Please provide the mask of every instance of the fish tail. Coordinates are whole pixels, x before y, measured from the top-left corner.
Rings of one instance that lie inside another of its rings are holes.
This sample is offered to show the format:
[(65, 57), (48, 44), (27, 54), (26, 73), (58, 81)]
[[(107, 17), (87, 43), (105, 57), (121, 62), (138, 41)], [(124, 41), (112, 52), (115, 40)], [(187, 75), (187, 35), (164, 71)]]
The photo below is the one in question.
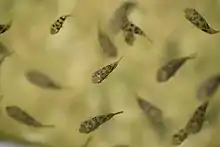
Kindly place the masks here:
[(42, 125), (43, 128), (55, 128), (55, 125), (49, 124), (47, 125)]
[(121, 111), (118, 111), (120, 112), (113, 113), (113, 115), (117, 115), (125, 112)]
[(196, 52), (194, 53), (193, 53), (186, 58), (188, 59), (195, 59), (198, 55), (198, 53)]

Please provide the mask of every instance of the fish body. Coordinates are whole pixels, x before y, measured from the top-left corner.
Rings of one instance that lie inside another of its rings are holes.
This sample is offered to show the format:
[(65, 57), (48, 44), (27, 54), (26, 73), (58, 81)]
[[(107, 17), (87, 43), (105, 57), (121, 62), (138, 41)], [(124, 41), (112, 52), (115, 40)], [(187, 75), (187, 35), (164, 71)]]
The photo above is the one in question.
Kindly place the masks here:
[(201, 83), (199, 87), (198, 86), (197, 94), (196, 96), (198, 100), (204, 100), (208, 98), (210, 98), (217, 92), (220, 82), (220, 74), (219, 74), (212, 76), (208, 78), (208, 79)]
[(163, 115), (161, 110), (149, 102), (141, 98), (138, 98), (137, 100), (140, 107), (148, 118), (155, 123), (161, 123), (163, 119)]
[(119, 62), (120, 62), (123, 57), (122, 57), (117, 61), (115, 62), (103, 67), (100, 69), (96, 71), (92, 74), (92, 81), (94, 84), (98, 84), (100, 83), (108, 77), (111, 72), (113, 72), (113, 70), (117, 67)]
[(204, 122), (205, 116), (207, 110), (208, 104), (209, 106), (209, 101), (206, 101), (204, 102), (197, 108), (192, 116), (188, 122), (185, 128), (187, 131), (188, 132), (191, 134), (195, 134), (199, 132), (200, 132), (200, 131), (202, 128)]
[(111, 40), (107, 34), (100, 29), (98, 31), (98, 40), (100, 45), (103, 50), (104, 53), (111, 57), (116, 57), (117, 55), (117, 49), (116, 47)]
[(72, 17), (72, 15), (70, 14), (66, 14), (68, 15), (63, 15), (58, 18), (52, 25), (50, 29), (50, 33), (53, 35), (58, 33), (63, 26), (64, 23), (68, 17)]
[(113, 14), (113, 15), (110, 21), (110, 27), (108, 27), (113, 29), (111, 29), (113, 33), (117, 34), (121, 29), (122, 25), (123, 26), (125, 19), (127, 19), (127, 18), (131, 11), (132, 10), (137, 6), (137, 2), (131, 1), (125, 1), (127, 2), (123, 2), (116, 10)]
[(181, 145), (187, 138), (189, 134), (185, 129), (180, 129), (179, 131), (172, 136), (172, 144), (175, 145)]
[(19, 122), (20, 122), (28, 126), (31, 126), (37, 128), (42, 128), (46, 127), (50, 128), (51, 127), (56, 127), (53, 125), (44, 125), (39, 122), (36, 120), (31, 116), (23, 110), (17, 106), (13, 105), (12, 106), (8, 106), (5, 108), (8, 116)]
[(188, 21), (189, 21), (195, 26), (204, 32), (205, 32), (209, 34), (215, 34), (220, 32), (220, 30), (215, 30), (209, 26), (209, 25), (202, 15), (201, 14), (200, 15), (198, 11), (193, 8), (186, 8), (184, 9), (185, 17)]
[(0, 24), (0, 34), (2, 34), (9, 30), (10, 29), (12, 25), (12, 21), (11, 21), (6, 24)]
[(131, 22), (127, 19), (124, 21), (124, 23), (121, 28), (123, 31), (130, 32), (134, 34), (146, 37), (146, 35), (142, 29), (133, 23)]
[(62, 87), (61, 87), (54, 82), (51, 78), (41, 72), (35, 70), (32, 70), (28, 71), (26, 74), (25, 72), (25, 77), (26, 77), (28, 81), (37, 86), (41, 88), (48, 89), (53, 89), (57, 90), (58, 89), (62, 89)]
[(104, 123), (111, 119), (116, 115), (123, 113), (123, 111), (120, 111), (120, 112), (105, 114), (107, 115), (100, 115), (87, 120), (81, 123), (79, 130), (80, 133), (83, 133), (87, 134), (97, 129), (98, 128)]
[(178, 58), (173, 59), (169, 61), (160, 68), (159, 68), (157, 72), (157, 76), (156, 78), (158, 82), (165, 82), (167, 81), (176, 74), (176, 73), (183, 65), (186, 61), (190, 59), (194, 59), (195, 58), (197, 54), (196, 53), (191, 55), (190, 56)]
[(124, 31), (123, 33), (125, 42), (126, 42), (128, 45), (133, 46), (134, 43), (136, 39), (134, 34), (132, 32)]

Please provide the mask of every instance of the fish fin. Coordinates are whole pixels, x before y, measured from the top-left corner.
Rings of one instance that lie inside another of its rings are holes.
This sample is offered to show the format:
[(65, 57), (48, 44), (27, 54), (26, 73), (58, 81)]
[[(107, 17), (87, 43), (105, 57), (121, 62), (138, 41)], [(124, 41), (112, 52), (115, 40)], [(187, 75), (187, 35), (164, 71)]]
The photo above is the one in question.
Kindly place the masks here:
[(123, 111), (118, 111), (120, 112), (113, 113), (113, 115), (117, 115), (125, 112)]

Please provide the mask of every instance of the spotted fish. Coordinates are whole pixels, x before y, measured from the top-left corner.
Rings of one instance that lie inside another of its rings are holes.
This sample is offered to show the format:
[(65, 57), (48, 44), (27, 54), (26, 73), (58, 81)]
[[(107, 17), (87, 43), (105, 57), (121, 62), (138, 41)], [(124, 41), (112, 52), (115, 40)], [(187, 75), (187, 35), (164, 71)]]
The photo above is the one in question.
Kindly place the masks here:
[(123, 57), (122, 57), (117, 61), (115, 62), (103, 67), (100, 69), (96, 71), (92, 74), (92, 81), (95, 85), (96, 84), (100, 83), (108, 77), (111, 72), (114, 72), (112, 71), (116, 68)]
[(127, 17), (136, 6), (137, 8), (137, 2), (131, 1), (126, 1), (124, 2), (117, 8), (113, 14), (113, 15), (110, 19), (109, 27), (114, 34), (118, 34), (116, 33), (120, 32), (122, 26), (124, 22), (124, 19), (127, 19)]
[(12, 25), (12, 21), (11, 21), (6, 24), (0, 24), (0, 34), (2, 34), (9, 30), (10, 29)]
[(202, 82), (198, 88), (197, 93), (197, 99), (200, 100), (204, 100), (208, 98), (210, 98), (217, 92), (220, 82), (220, 74), (215, 74), (217, 75), (214, 75), (210, 77), (203, 82)]
[(158, 69), (156, 78), (158, 82), (163, 83), (161, 82), (165, 82), (167, 81), (176, 74), (176, 73), (182, 66), (187, 60), (196, 58), (197, 54), (198, 53), (195, 53), (191, 55), (186, 57), (176, 58), (172, 59), (166, 63), (161, 67)]
[(174, 145), (181, 145), (187, 138), (189, 134), (188, 133), (185, 129), (180, 129), (179, 131), (172, 136), (172, 142), (170, 142)]
[(121, 28), (122, 30), (128, 32), (132, 32), (134, 34), (146, 37), (146, 35), (142, 29), (127, 19), (126, 18)]
[(220, 30), (215, 30), (209, 26), (209, 24), (207, 22), (199, 12), (193, 8), (185, 8), (184, 11), (185, 14), (185, 18), (189, 21), (195, 26), (204, 32), (208, 33), (209, 34), (215, 34), (220, 32)]
[(72, 15), (70, 14), (66, 14), (68, 15), (63, 15), (58, 18), (51, 26), (50, 30), (50, 34), (55, 35), (53, 34), (57, 34), (63, 26), (63, 25), (67, 18), (72, 17)]
[(46, 128), (44, 127), (52, 128), (56, 126), (52, 125), (46, 125), (42, 124), (36, 120), (31, 116), (23, 110), (17, 106), (13, 105), (12, 106), (8, 106), (5, 108), (8, 116), (19, 122), (20, 122), (28, 126), (31, 126), (37, 128)]
[(105, 114), (107, 115), (100, 115), (87, 120), (81, 123), (79, 130), (80, 134), (81, 133), (87, 134), (97, 129), (98, 128), (104, 123), (108, 121), (114, 117), (116, 115), (123, 113), (123, 111), (120, 111), (120, 112)]
[(190, 119), (187, 123), (186, 127), (185, 128), (187, 131), (188, 132), (191, 134), (195, 134), (199, 132), (200, 132), (200, 131), (202, 128), (204, 122), (205, 116), (207, 110), (208, 104), (209, 106), (209, 101), (206, 101), (204, 102), (196, 109), (194, 113)]

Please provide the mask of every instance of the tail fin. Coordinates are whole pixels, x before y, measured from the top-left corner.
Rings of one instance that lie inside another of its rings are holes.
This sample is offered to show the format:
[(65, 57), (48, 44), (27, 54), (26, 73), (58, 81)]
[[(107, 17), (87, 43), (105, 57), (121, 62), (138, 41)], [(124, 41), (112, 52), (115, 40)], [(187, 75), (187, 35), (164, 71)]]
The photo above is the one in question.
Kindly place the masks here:
[(125, 112), (121, 111), (118, 111), (120, 112), (113, 113), (113, 115), (117, 115)]

